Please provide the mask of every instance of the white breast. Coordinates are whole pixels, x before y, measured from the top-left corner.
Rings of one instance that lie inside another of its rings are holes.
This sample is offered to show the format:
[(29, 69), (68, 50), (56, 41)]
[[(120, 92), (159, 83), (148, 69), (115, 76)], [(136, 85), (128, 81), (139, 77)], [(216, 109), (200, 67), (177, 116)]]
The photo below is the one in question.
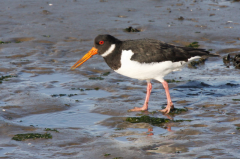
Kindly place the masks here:
[[(132, 61), (130, 60), (132, 56), (134, 53), (130, 50), (123, 50), (121, 57), (121, 67), (117, 70), (114, 71), (125, 76), (142, 80), (157, 79), (155, 80), (163, 81), (163, 77), (173, 71), (177, 71), (181, 69), (184, 65), (187, 62), (182, 61), (178, 62), (167, 61), (161, 62), (155, 63), (157, 62), (151, 63), (140, 63), (136, 61)], [(197, 56), (189, 59), (189, 61), (193, 60), (201, 57)]]

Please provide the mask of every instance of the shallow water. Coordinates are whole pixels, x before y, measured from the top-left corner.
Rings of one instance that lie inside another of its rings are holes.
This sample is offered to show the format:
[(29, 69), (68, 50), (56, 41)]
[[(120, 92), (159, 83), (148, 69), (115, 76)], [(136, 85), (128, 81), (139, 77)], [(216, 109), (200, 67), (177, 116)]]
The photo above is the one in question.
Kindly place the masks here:
[[(1, 2), (0, 11), (1, 22), (0, 29), (0, 41), (12, 43), (0, 44), (0, 76), (12, 75), (13, 77), (4, 79), (0, 85), (0, 158), (112, 158), (119, 157), (130, 158), (240, 158), (239, 139), (240, 130), (236, 129), (240, 124), (240, 102), (233, 99), (240, 99), (239, 86), (240, 70), (231, 65), (227, 67), (222, 61), (222, 57), (228, 54), (240, 53), (240, 44), (239, 37), (240, 21), (239, 16), (232, 16), (239, 11), (240, 6), (239, 2), (221, 0), (217, 1), (182, 1), (150, 1), (142, 0), (137, 2), (117, 1), (46, 1), (27, 1), (19, 0)], [(221, 58), (210, 58), (196, 69), (187, 67), (180, 71), (169, 74), (165, 79), (174, 79), (181, 82), (169, 83), (170, 91), (174, 104), (176, 108), (188, 108), (188, 112), (172, 115), (165, 115), (157, 111), (167, 104), (164, 90), (159, 82), (153, 80), (153, 90), (150, 98), (149, 111), (145, 112), (128, 112), (127, 110), (143, 104), (146, 91), (146, 82), (124, 77), (112, 71), (100, 56), (95, 56), (75, 71), (70, 71), (70, 67), (92, 47), (94, 36), (105, 33), (114, 35), (121, 39), (152, 38), (183, 46), (197, 40), (203, 49), (213, 49), (212, 53), (221, 54)], [(157, 126), (146, 123), (128, 123), (125, 118), (138, 116), (140, 114), (154, 117), (178, 120), (193, 120), (176, 123), (172, 122)], [(53, 139), (42, 139), (19, 141), (10, 140), (14, 135), (24, 133), (45, 133), (44, 128), (58, 129), (59, 133), (51, 131)], [(127, 33), (122, 30), (130, 26), (140, 29), (139, 33)], [(104, 80), (89, 80), (90, 77), (100, 77)], [(101, 74), (110, 71), (108, 77)], [(181, 15), (185, 20), (177, 20)]]

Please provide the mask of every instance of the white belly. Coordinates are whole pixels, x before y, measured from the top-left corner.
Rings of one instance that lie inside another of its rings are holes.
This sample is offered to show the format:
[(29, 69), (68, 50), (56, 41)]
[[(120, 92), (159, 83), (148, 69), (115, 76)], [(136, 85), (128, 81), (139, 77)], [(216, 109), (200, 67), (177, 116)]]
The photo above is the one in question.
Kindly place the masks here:
[[(130, 50), (126, 51), (127, 50), (123, 50), (121, 57), (121, 67), (117, 70), (115, 70), (115, 72), (131, 78), (134, 78), (142, 80), (146, 80), (155, 79), (161, 81), (159, 82), (163, 81), (163, 77), (168, 74), (172, 72), (172, 71), (176, 71), (181, 70), (181, 69), (186, 63), (185, 61), (175, 62), (169, 61), (154, 63), (140, 63), (136, 61), (132, 61), (130, 60), (133, 54), (134, 53)], [(201, 57), (197, 56), (199, 57), (192, 57), (189, 61)]]

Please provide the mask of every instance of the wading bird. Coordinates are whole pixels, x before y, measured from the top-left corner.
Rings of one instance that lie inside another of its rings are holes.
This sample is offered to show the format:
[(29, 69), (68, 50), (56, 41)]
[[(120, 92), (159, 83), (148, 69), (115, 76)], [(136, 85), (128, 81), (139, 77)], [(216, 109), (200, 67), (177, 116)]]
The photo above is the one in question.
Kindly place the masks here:
[(162, 83), (166, 93), (167, 101), (167, 107), (160, 112), (169, 113), (172, 108), (174, 108), (169, 92), (168, 83), (164, 80), (164, 76), (174, 71), (182, 70), (180, 69), (189, 62), (196, 59), (200, 58), (203, 56), (217, 56), (219, 55), (214, 55), (203, 49), (176, 46), (169, 44), (163, 42), (158, 40), (148, 39), (130, 40), (122, 41), (110, 35), (98, 35), (94, 41), (94, 47), (70, 68), (73, 70), (81, 65), (95, 54), (98, 54), (103, 57), (108, 66), (116, 72), (120, 74), (128, 77), (147, 81), (147, 92), (144, 104), (142, 107), (135, 107), (129, 111), (141, 111), (148, 110), (148, 104), (152, 87), (151, 80), (152, 78)]

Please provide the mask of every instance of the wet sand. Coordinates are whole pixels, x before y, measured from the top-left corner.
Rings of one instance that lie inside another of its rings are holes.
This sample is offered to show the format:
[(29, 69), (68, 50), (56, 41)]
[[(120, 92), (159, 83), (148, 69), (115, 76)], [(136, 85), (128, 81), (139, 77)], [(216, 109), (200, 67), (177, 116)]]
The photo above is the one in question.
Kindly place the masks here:
[[(16, 0), (14, 1), (2, 1), (0, 7), (0, 59), (0, 76), (5, 77), (0, 85), (0, 158), (66, 158), (103, 159), (121, 158), (125, 159), (186, 158), (213, 158), (234, 159), (240, 157), (240, 130), (236, 128), (240, 127), (240, 83), (240, 70), (231, 65), (227, 67), (223, 62), (222, 57), (227, 55), (240, 53), (240, 19), (238, 15), (240, 6), (240, 2), (223, 0), (205, 1), (188, 0), (171, 1), (143, 0), (135, 2), (102, 0), (94, 1), (81, 0), (31, 1)], [(153, 38), (181, 46), (185, 46), (195, 41), (199, 42), (201, 48), (209, 49), (222, 56), (218, 58), (210, 57), (203, 65), (199, 65), (197, 69), (186, 67), (182, 71), (169, 74), (165, 79), (173, 79), (180, 82), (169, 83), (171, 95), (176, 108), (188, 108), (187, 112), (167, 116), (157, 111), (166, 105), (165, 92), (160, 83), (153, 81), (153, 90), (150, 98), (149, 111), (143, 112), (128, 112), (127, 110), (143, 104), (146, 91), (146, 82), (128, 78), (117, 74), (111, 70), (100, 56), (95, 56), (75, 71), (70, 71), (70, 67), (92, 47), (94, 38), (99, 34), (110, 34), (122, 39)], [(172, 122), (156, 126), (148, 123), (131, 123), (126, 121), (126, 117), (135, 117), (140, 115), (177, 120), (193, 120), (189, 122)], [(40, 139), (20, 141), (11, 140), (14, 135), (28, 133), (45, 133), (45, 128), (56, 129), (60, 132), (48, 131), (53, 135), (53, 139)], [(141, 30), (141, 32), (129, 33), (122, 30), (130, 26)], [(102, 77), (102, 80), (90, 80), (91, 77)], [(103, 76), (108, 71), (110, 75)]]

